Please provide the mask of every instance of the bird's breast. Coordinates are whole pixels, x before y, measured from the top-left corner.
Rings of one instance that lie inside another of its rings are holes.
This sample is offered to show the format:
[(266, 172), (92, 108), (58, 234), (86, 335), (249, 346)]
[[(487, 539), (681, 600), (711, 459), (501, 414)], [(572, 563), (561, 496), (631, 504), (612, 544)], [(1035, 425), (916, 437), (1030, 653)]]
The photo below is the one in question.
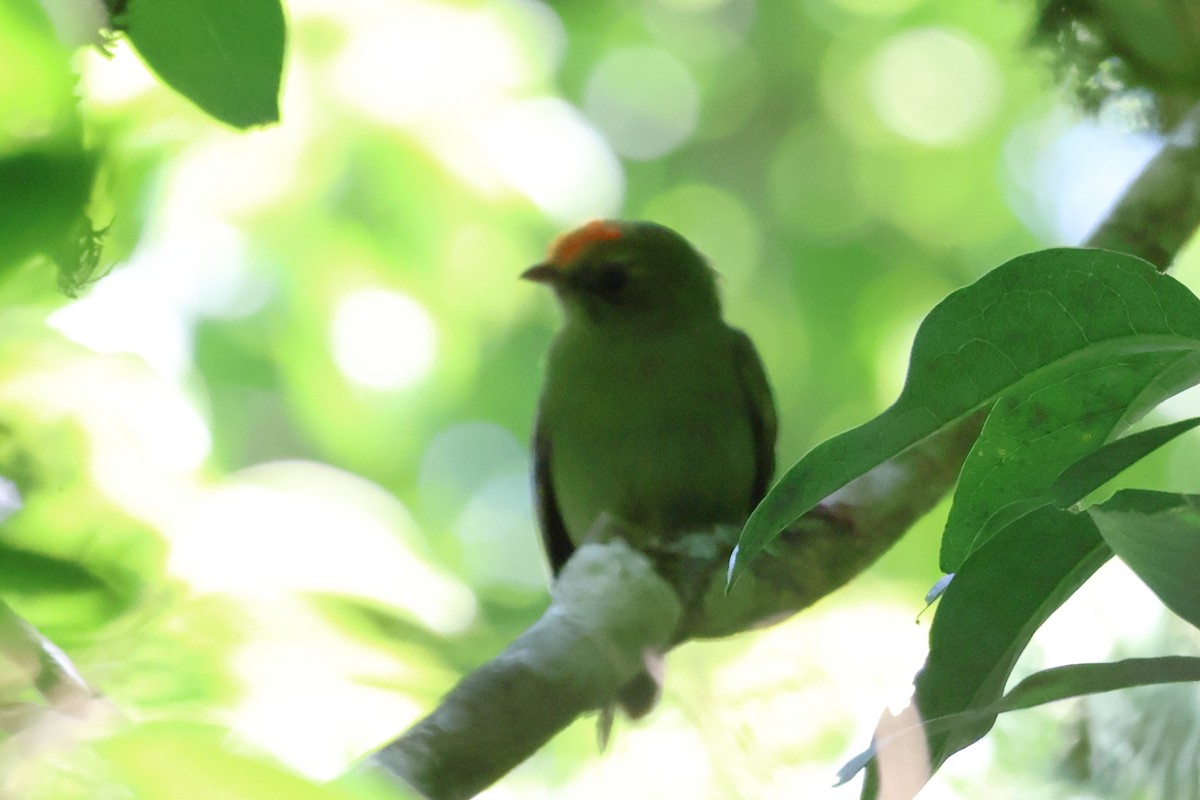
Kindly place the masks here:
[(738, 382), (726, 337), (651, 343), (632, 348), (593, 346), (554, 348), (549, 365), (542, 409), (551, 440), (551, 478), (562, 515), (572, 541), (581, 542), (600, 513), (608, 513), (653, 537), (697, 529), (720, 522), (739, 524), (750, 510), (755, 468), (754, 445), (746, 401)]

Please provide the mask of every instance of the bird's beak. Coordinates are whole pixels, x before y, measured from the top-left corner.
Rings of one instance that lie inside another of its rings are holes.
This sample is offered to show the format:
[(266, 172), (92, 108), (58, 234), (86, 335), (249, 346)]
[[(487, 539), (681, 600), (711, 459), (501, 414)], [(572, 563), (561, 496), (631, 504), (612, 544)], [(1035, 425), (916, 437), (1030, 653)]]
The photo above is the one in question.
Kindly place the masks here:
[(544, 262), (535, 265), (524, 271), (520, 276), (523, 279), (554, 286), (559, 284), (564, 278), (564, 272), (559, 266), (552, 262)]

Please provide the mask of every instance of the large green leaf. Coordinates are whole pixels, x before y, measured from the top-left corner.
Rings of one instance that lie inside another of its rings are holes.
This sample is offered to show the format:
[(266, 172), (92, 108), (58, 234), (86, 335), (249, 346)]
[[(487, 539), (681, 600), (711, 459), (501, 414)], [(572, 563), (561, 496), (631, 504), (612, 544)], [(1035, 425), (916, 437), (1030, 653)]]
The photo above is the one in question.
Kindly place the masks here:
[(270, 796), (293, 800), (350, 800), (354, 796), (341, 787), (317, 785), (274, 764), (265, 758), (255, 758), (229, 746), (227, 731), (215, 727), (175, 722), (151, 722), (128, 726), (111, 737), (98, 741), (94, 747), (134, 797), (179, 800), (221, 798), (225, 800), (259, 800)]
[[(930, 648), (924, 668), (916, 676), (914, 702), (921, 720), (941, 720), (937, 727), (926, 730), (931, 773), (950, 756), (979, 740), (991, 729), (997, 714), (984, 711), (999, 700), (1012, 670), (1032, 636), (1047, 618), (1113, 555), (1088, 516), (1045, 506), (1019, 517), (972, 553), (944, 592), (930, 632)], [(861, 797), (875, 799), (879, 788), (877, 771), (869, 768)], [(855, 768), (869, 760), (870, 750), (844, 769)]]
[(1100, 533), (1111, 548), (1159, 597), (1174, 612), (1195, 626), (1200, 626), (1200, 497), (1141, 490), (1126, 490), (1116, 494), (1109, 501), (1088, 510)]
[(285, 38), (284, 14), (279, 0), (132, 0), (120, 20), (139, 55), (162, 80), (213, 117), (239, 128), (278, 121)]
[(935, 769), (951, 755), (983, 737), (994, 723), (995, 714), (974, 714), (999, 700), (1012, 669), (1036, 629), (1113, 554), (1089, 517), (1045, 506), (1022, 517), (993, 536), (968, 558), (942, 597), (930, 634), (930, 650), (925, 666), (917, 677), (915, 698), (922, 720), (949, 718), (958, 721), (929, 736), (930, 762)]
[[(1161, 397), (1167, 385), (1176, 391), (1186, 383), (1178, 373), (1190, 371), (1173, 366), (1200, 352), (1200, 301), (1183, 286), (1133, 256), (1098, 250), (1056, 249), (1020, 256), (946, 298), (931, 312), (918, 330), (905, 386), (897, 402), (876, 419), (821, 444), (788, 470), (754, 511), (743, 531), (732, 569), (733, 578), (785, 527), (846, 483), (959, 418), (1002, 397), (1037, 398), (1045, 412), (1065, 415), (1051, 424), (1062, 429), (1078, 418), (1079, 393), (1090, 385), (1081, 376), (1110, 364), (1135, 364), (1128, 371), (1148, 392), (1130, 401), (1130, 410), (1144, 411), (1152, 397)], [(1148, 362), (1156, 364), (1163, 373), (1147, 387)]]

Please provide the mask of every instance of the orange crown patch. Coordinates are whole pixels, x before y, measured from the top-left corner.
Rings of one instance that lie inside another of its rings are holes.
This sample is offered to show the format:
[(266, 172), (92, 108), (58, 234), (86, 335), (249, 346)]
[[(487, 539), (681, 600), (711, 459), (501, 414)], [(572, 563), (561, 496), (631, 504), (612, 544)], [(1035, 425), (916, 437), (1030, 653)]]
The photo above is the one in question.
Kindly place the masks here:
[(561, 268), (570, 264), (589, 246), (597, 242), (620, 239), (623, 235), (619, 226), (614, 222), (603, 220), (596, 220), (560, 236), (551, 245), (548, 252), (548, 260)]

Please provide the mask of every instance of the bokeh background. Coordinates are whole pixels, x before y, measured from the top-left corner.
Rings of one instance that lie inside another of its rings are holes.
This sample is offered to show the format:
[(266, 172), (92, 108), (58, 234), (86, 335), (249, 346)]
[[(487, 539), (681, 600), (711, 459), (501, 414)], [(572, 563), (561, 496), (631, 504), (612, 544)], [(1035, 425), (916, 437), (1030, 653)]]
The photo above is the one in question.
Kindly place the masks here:
[[(15, 737), (0, 745), (0, 785), (38, 797), (208, 797), (221, 750), (323, 782), (425, 714), (458, 678), (496, 653), (547, 607), (547, 580), (531, 510), (527, 445), (544, 351), (558, 321), (550, 295), (516, 279), (560, 231), (593, 217), (653, 218), (687, 235), (719, 270), (727, 317), (755, 338), (773, 382), (781, 414), (780, 464), (789, 464), (822, 439), (868, 419), (896, 398), (917, 323), (942, 296), (1023, 251), (1080, 242), (1161, 142), (1140, 129), (1137, 104), (1111, 103), (1086, 119), (1055, 86), (1047, 53), (1027, 46), (1035, 8), (1017, 0), (635, 0), (610, 4), (386, 0), (288, 0), (289, 42), (280, 125), (241, 134), (216, 123), (159, 83), (124, 42), (77, 51), (71, 75), (52, 29), (12, 14), (0, 29), (0, 149), (15, 147), (30, 131), (83, 130), (101, 171), (91, 208), (112, 272), (71, 299), (38, 257), (0, 276), (0, 594), (68, 653), (129, 719), (116, 733), (59, 729), (36, 748)], [(855, 788), (831, 789), (838, 765), (866, 745), (881, 708), (904, 693), (924, 654), (923, 594), (935, 582), (939, 514), (931, 515), (861, 579), (788, 623), (726, 641), (689, 644), (670, 656), (665, 703), (647, 722), (620, 727), (606, 754), (597, 755), (593, 721), (581, 720), (485, 795), (489, 798), (854, 797)], [(1006, 718), (986, 741), (953, 759), (922, 797), (1120, 797), (1120, 781), (1077, 768), (1094, 708), (1063, 704)], [(1164, 649), (1174, 629), (1136, 582), (1111, 566), (1036, 639), (1025, 668)], [(1198, 446), (1184, 440), (1139, 469), (1135, 483), (1186, 490)], [(193, 785), (145, 766), (155, 741), (197, 769)], [(245, 780), (273, 797), (284, 779), (266, 766)], [(1175, 276), (1197, 286), (1198, 257), (1184, 256)], [(0, 675), (5, 698), (28, 692), (17, 678)], [(1197, 413), (1186, 395), (1167, 414)]]

